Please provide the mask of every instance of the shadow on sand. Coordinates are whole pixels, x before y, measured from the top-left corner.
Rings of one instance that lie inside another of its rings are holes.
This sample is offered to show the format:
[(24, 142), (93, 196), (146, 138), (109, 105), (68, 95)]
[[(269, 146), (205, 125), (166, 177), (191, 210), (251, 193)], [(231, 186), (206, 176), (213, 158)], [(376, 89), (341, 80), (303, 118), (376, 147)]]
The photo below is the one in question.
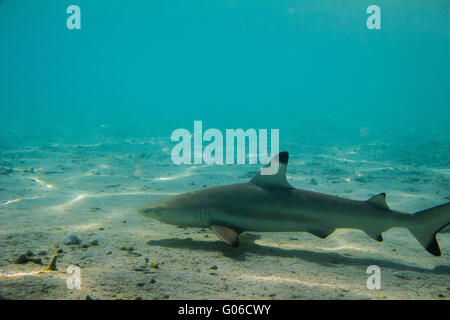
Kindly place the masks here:
[(198, 241), (190, 239), (180, 239), (176, 238), (157, 240), (151, 240), (146, 243), (151, 246), (158, 246), (172, 248), (178, 248), (203, 251), (220, 252), (225, 256), (237, 260), (242, 261), (246, 259), (246, 255), (251, 254), (262, 256), (270, 256), (292, 258), (296, 258), (330, 267), (355, 266), (364, 266), (377, 265), (381, 267), (404, 271), (409, 271), (433, 274), (441, 274), (450, 275), (450, 267), (445, 265), (441, 265), (431, 269), (422, 268), (403, 264), (382, 259), (358, 258), (344, 256), (333, 252), (317, 252), (305, 250), (291, 249), (287, 250), (285, 249), (258, 245), (255, 241), (261, 237), (259, 235), (249, 234), (243, 234), (240, 240), (240, 244), (238, 248), (231, 247), (220, 241)]

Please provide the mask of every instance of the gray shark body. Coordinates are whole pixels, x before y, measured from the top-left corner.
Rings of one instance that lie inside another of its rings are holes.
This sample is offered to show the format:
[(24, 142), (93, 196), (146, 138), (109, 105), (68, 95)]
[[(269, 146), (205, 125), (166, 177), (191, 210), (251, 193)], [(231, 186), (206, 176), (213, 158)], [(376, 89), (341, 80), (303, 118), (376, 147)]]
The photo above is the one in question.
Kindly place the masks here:
[(428, 252), (440, 257), (441, 253), (435, 237), (436, 233), (450, 223), (450, 202), (412, 215), (392, 210), (387, 206), (385, 193), (376, 195), (366, 201), (357, 201), (293, 188), (286, 180), (286, 171), (289, 153), (283, 152), (273, 158), (270, 164), (276, 161), (278, 166), (278, 173), (274, 175), (262, 175), (260, 171), (250, 182), (211, 188), (186, 193), (153, 202), (138, 210), (145, 216), (155, 218), (165, 223), (186, 227), (210, 227), (220, 239), (233, 246), (237, 246), (240, 234), (245, 231), (264, 232), (290, 232), (305, 231), (324, 239), (338, 228), (348, 228), (361, 229), (376, 241), (382, 241), (382, 232), (393, 227), (405, 227), (411, 231)]

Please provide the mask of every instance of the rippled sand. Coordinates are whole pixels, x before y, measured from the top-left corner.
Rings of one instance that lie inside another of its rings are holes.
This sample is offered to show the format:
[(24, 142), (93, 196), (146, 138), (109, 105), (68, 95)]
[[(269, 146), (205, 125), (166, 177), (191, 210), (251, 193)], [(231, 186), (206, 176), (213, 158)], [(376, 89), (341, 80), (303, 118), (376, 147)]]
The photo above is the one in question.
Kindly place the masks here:
[[(359, 230), (339, 230), (323, 241), (307, 233), (243, 233), (240, 248), (232, 248), (219, 241), (211, 231), (206, 229), (182, 229), (145, 218), (136, 213), (136, 208), (150, 201), (182, 192), (220, 185), (248, 181), (259, 166), (174, 166), (170, 160), (170, 142), (166, 139), (104, 139), (92, 144), (75, 144), (57, 142), (29, 145), (22, 143), (11, 143), (3, 145), (0, 169), (0, 297), (16, 299), (85, 299), (87, 295), (95, 299), (238, 299), (242, 298), (277, 299), (450, 299), (450, 233), (446, 229), (437, 236), (443, 255), (438, 258), (427, 253), (406, 229), (392, 229), (384, 234), (384, 242), (378, 244)], [(401, 149), (402, 142), (328, 146), (299, 145), (294, 140), (283, 143), (291, 155), (287, 178), (295, 187), (361, 200), (379, 192), (386, 192), (391, 209), (414, 212), (450, 201), (450, 171), (448, 165), (449, 146), (425, 144), (414, 149), (408, 157)], [(381, 268), (381, 290), (368, 290), (366, 283), (368, 276), (366, 269), (374, 264)], [(68, 265), (81, 267), (81, 289), (67, 289)], [(29, 250), (41, 258), (43, 265), (33, 263), (15, 264), (14, 260)], [(41, 272), (58, 248), (63, 250), (57, 257), (57, 271)], [(68, 233), (75, 233), (82, 242), (75, 246), (63, 245), (62, 238)], [(98, 239), (98, 246), (88, 244)]]

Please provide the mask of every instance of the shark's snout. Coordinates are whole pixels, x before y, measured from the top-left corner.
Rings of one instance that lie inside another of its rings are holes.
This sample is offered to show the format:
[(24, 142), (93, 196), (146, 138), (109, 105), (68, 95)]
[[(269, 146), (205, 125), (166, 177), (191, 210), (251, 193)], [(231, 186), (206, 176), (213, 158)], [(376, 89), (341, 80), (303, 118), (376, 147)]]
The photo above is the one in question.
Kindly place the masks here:
[(162, 206), (155, 204), (157, 205), (148, 205), (144, 207), (142, 207), (138, 209), (138, 213), (146, 217), (160, 219), (163, 213), (164, 209)]
[(164, 223), (176, 225), (181, 226), (189, 226), (197, 223), (195, 220), (195, 213), (199, 212), (199, 208), (190, 206), (186, 204), (186, 201), (180, 200), (179, 197), (172, 197), (170, 198), (162, 199), (150, 203), (145, 206), (138, 209), (138, 213), (146, 217), (154, 219)]

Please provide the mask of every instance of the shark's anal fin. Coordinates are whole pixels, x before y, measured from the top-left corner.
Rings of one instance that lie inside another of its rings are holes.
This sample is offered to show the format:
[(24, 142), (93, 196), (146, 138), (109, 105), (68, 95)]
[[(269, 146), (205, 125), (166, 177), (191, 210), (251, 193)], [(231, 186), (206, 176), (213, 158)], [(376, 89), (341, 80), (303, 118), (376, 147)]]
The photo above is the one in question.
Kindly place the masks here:
[(234, 246), (232, 247), (237, 247), (239, 243), (239, 233), (227, 227), (216, 225), (212, 225), (211, 228), (216, 235), (222, 240), (229, 245)]
[(375, 206), (382, 208), (389, 209), (389, 207), (386, 202), (386, 194), (384, 193), (379, 193), (379, 194), (372, 196), (369, 200), (368, 198), (367, 202)]
[(320, 238), (324, 239), (334, 232), (336, 230), (317, 229), (313, 229), (311, 230), (307, 230), (307, 232), (312, 234)]
[(379, 232), (375, 232), (367, 230), (364, 230), (365, 233), (373, 239), (379, 242), (382, 242), (383, 240), (382, 234)]
[(263, 188), (268, 188), (272, 187), (279, 188), (294, 189), (287, 181), (286, 177), (286, 173), (289, 156), (288, 152), (281, 152), (273, 157), (270, 162), (263, 167), (250, 181), (250, 183), (257, 185)]

